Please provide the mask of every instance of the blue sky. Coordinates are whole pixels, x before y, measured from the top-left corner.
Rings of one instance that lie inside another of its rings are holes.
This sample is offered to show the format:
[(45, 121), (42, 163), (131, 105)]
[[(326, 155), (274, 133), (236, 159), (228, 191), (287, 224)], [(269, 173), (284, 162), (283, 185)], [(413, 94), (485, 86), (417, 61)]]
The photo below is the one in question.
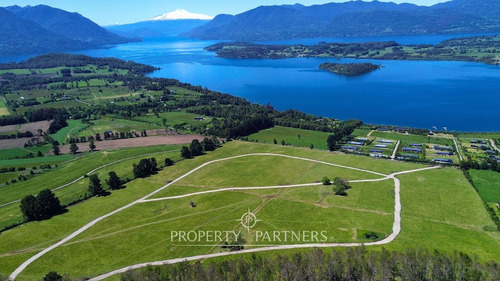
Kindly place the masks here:
[[(0, 6), (20, 5), (19, 6), (43, 4), (73, 12), (77, 12), (101, 25), (109, 25), (119, 23), (130, 23), (149, 19), (155, 16), (169, 12), (178, 9), (185, 9), (191, 12), (206, 14), (212, 16), (223, 13), (232, 14), (237, 14), (256, 7), (262, 5), (294, 4), (298, 2), (305, 5), (310, 5), (327, 3), (332, 2), (346, 2), (343, 0), (245, 0), (163, 0), (0, 0)], [(421, 5), (432, 5), (447, 0), (394, 0), (391, 2), (401, 3), (403, 2)], [(388, 2), (390, 0), (380, 0)]]

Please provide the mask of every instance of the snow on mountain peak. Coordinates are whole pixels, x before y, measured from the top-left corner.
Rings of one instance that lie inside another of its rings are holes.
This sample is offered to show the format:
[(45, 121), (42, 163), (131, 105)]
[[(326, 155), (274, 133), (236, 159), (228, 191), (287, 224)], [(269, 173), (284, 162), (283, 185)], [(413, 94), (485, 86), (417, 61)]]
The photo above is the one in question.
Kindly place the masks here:
[(151, 19), (151, 20), (155, 21), (168, 20), (179, 20), (190, 19), (207, 20), (211, 20), (214, 18), (211, 16), (201, 14), (191, 13), (183, 9), (177, 9), (175, 11), (158, 16)]

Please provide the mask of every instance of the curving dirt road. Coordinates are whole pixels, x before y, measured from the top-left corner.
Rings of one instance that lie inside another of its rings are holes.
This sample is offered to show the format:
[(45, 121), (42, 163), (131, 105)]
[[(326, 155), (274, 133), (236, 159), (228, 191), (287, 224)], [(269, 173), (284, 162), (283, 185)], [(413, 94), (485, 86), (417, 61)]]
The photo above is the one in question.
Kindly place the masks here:
[[(400, 172), (389, 175), (363, 169), (340, 165), (317, 160), (279, 154), (267, 153), (252, 153), (209, 161), (195, 168), (183, 175), (147, 195), (132, 202), (116, 210), (95, 219), (71, 234), (54, 244), (38, 253), (27, 260), (16, 269), (9, 277), (12, 281), (29, 265), (50, 251), (62, 245), (85, 231), (93, 226), (97, 223), (119, 212), (129, 208), (139, 203), (144, 203), (147, 199), (197, 171), (211, 164), (228, 160), (251, 156), (275, 156), (307, 161), (329, 165), (383, 176), (386, 179), (393, 179), (395, 184), (395, 205), (393, 231), (389, 236), (382, 240), (368, 243), (338, 243), (285, 245), (259, 248), (244, 250), (236, 252), (227, 252), (166, 260), (162, 261), (139, 264), (117, 270), (97, 277), (90, 280), (101, 280), (117, 274), (122, 273), (130, 269), (140, 268), (149, 265), (157, 265), (210, 258), (215, 257), (246, 253), (275, 250), (317, 247), (355, 247), (363, 245), (369, 246), (376, 245), (383, 245), (391, 242), (399, 235), (401, 228), (401, 219), (400, 214), (401, 210), (400, 193), (400, 181), (395, 177), (398, 175), (439, 168), (439, 166), (423, 168), (414, 170)], [(379, 181), (383, 179), (364, 180), (367, 181)], [(203, 193), (209, 193), (214, 192), (211, 190)]]

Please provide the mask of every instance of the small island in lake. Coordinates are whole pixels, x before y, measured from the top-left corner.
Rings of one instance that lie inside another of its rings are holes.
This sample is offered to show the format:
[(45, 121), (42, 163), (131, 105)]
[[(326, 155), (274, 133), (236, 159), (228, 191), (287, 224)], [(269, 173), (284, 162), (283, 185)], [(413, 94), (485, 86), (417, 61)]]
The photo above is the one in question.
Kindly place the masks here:
[(381, 68), (381, 65), (378, 65), (370, 63), (350, 63), (346, 64), (338, 63), (331, 63), (327, 62), (320, 65), (319, 68), (325, 70), (338, 74), (351, 76), (362, 75), (373, 71)]

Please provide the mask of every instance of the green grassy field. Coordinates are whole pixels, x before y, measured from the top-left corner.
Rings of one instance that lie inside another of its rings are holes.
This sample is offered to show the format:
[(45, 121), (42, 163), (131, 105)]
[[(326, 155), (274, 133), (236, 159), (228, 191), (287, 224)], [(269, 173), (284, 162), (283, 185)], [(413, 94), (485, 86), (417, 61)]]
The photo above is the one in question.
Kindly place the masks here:
[(325, 132), (306, 130), (286, 127), (276, 126), (270, 129), (263, 130), (255, 134), (248, 136), (248, 140), (256, 140), (261, 143), (273, 144), (273, 140), (276, 139), (278, 144), (281, 145), (281, 141), (284, 140), (284, 142), (293, 146), (304, 147), (310, 147), (311, 143), (315, 148), (319, 149), (328, 150), (326, 142), (329, 134)]
[[(52, 165), (57, 164), (74, 159), (75, 156), (68, 154), (63, 154), (65, 155), (39, 157), (22, 159), (14, 159), (0, 160), (0, 168), (7, 167), (26, 167), (26, 168), (35, 166), (39, 166), (45, 164), (50, 164)], [(83, 155), (78, 156), (84, 156)]]
[(469, 172), (473, 179), (474, 183), (479, 191), (480, 197), (486, 202), (491, 202), (500, 203), (500, 173), (492, 171), (470, 170)]
[(496, 138), (500, 138), (500, 133), (459, 133), (456, 135), (460, 138), (485, 138), (489, 139)]
[[(182, 132), (190, 132), (190, 129), (192, 126), (205, 125), (209, 124), (211, 122), (212, 118), (182, 111), (174, 111), (170, 112), (163, 112), (158, 114), (159, 117), (153, 114), (149, 114), (135, 118), (140, 121), (145, 122), (151, 125), (158, 126), (155, 128), (175, 127)], [(200, 121), (195, 119), (195, 117), (203, 117), (204, 119)], [(163, 123), (163, 118), (167, 119), (165, 125)]]
[[(174, 157), (178, 155), (179, 146), (163, 146), (159, 147), (150, 147), (112, 150), (88, 153), (80, 157), (70, 155), (70, 159), (75, 157), (75, 160), (61, 164), (42, 174), (31, 179), (6, 186), (0, 187), (0, 191), (3, 195), (0, 199), (0, 205), (17, 200), (22, 199), (25, 195), (35, 194), (44, 189), (53, 189), (73, 181), (84, 175), (94, 169), (106, 164), (126, 158), (133, 157), (140, 155), (154, 153), (146, 157), (158, 157), (159, 164), (162, 164), (165, 157)], [(88, 184), (88, 179), (84, 179), (57, 191), (56, 194), (60, 199), (62, 204), (67, 204), (80, 198), (87, 192)], [(132, 164), (138, 162), (141, 158), (136, 158), (111, 165), (102, 169), (97, 172), (103, 183), (108, 177), (107, 173), (113, 169), (123, 179), (128, 177), (133, 179), (132, 168)], [(22, 220), (22, 213), (21, 215), (18, 203), (4, 207), (0, 207), (1, 212), (0, 221), (0, 228), (4, 227)], [(170, 152), (166, 155), (166, 151), (175, 151), (175, 153)]]
[(112, 118), (102, 118), (104, 119), (94, 120), (91, 122), (95, 124), (79, 132), (78, 131), (78, 136), (95, 136), (96, 133), (103, 135), (105, 131), (121, 132), (136, 131), (138, 132), (142, 130), (159, 129), (157, 125), (140, 122), (128, 120)]
[[(50, 270), (71, 274), (72, 278), (89, 277), (136, 263), (221, 251), (220, 247), (199, 245), (195, 247), (171, 242), (170, 230), (237, 230), (241, 229), (237, 220), (250, 208), (261, 221), (256, 224), (261, 231), (288, 230), (328, 230), (328, 241), (366, 241), (359, 234), (365, 231), (372, 231), (384, 236), (391, 232), (394, 196), (392, 180), (368, 183), (353, 183), (347, 197), (332, 196), (331, 186), (308, 186), (297, 188), (214, 193), (179, 199), (138, 204), (106, 219), (61, 247), (57, 248), (32, 264), (19, 276), (19, 280), (38, 279)], [(400, 251), (415, 246), (447, 252), (460, 251), (476, 255), (482, 260), (500, 260), (500, 236), (498, 232), (486, 232), (483, 227), (493, 225), (478, 195), (459, 171), (452, 167), (401, 176), (402, 220), (402, 231), (395, 241), (384, 247)], [(181, 161), (151, 177), (130, 182), (125, 189), (115, 191), (108, 197), (94, 198), (71, 207), (67, 213), (43, 222), (33, 222), (0, 234), (0, 274), (7, 275), (27, 258), (77, 229), (93, 219), (139, 198), (207, 161), (246, 153), (267, 152), (298, 156), (367, 169), (384, 173), (418, 168), (422, 165), (305, 149), (243, 142), (229, 142), (225, 147), (194, 159)], [(207, 166), (158, 194), (154, 197), (204, 190), (218, 186), (248, 186), (291, 183), (316, 182), (320, 176), (342, 176), (348, 179), (373, 178), (378, 176), (361, 172), (319, 165), (286, 158), (266, 156), (252, 156), (221, 162)], [(257, 244), (250, 235), (246, 236), (247, 244)], [(190, 207), (191, 200), (197, 204), (195, 208)], [(251, 177), (253, 171), (260, 175)], [(265, 253), (276, 254), (283, 251)]]
[(6, 105), (3, 97), (0, 97), (0, 116), (6, 115), (10, 115), (10, 113)]
[(84, 129), (84, 128), (89, 125), (82, 123), (82, 121), (80, 120), (67, 120), (68, 126), (63, 128), (56, 133), (51, 135), (51, 137), (55, 140), (57, 140), (60, 144), (64, 144), (68, 142), (68, 137), (72, 137), (76, 135), (80, 130)]

